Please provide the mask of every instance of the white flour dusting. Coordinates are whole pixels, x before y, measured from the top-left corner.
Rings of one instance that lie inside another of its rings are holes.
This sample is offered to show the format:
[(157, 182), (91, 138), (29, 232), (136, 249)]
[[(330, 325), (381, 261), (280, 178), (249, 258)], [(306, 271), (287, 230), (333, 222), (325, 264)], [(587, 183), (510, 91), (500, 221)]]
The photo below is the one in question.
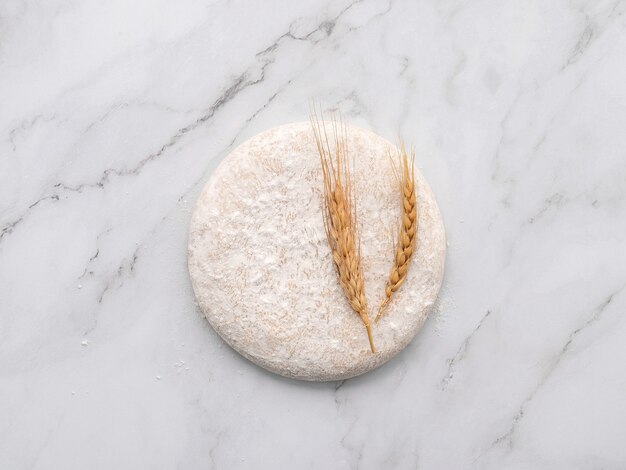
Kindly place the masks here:
[[(261, 133), (239, 146), (217, 168), (198, 199), (191, 221), (188, 252), (189, 271), (198, 303), (212, 326), (229, 345), (255, 363), (273, 372), (292, 378), (321, 381), (344, 379), (364, 373), (388, 361), (408, 344), (422, 325), (436, 299), (442, 281), (446, 244), (443, 224), (433, 194), (417, 168), (415, 172), (419, 213), (418, 246), (405, 283), (394, 296), (385, 316), (372, 327), (377, 353), (370, 352), (365, 329), (357, 314), (351, 310), (337, 281), (323, 225), (320, 164), (310, 124), (306, 122), (286, 125)], [(393, 256), (393, 235), (399, 222), (400, 211), (398, 190), (387, 154), (392, 144), (371, 132), (348, 125), (349, 158), (353, 159), (352, 183), (357, 204), (364, 279), (372, 319), (382, 298)]]

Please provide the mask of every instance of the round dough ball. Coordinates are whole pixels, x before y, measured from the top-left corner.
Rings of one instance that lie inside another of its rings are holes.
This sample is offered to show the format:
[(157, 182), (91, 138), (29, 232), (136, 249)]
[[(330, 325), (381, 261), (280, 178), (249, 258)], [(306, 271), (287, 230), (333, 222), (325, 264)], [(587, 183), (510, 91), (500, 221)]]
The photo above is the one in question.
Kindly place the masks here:
[(200, 195), (191, 220), (188, 253), (189, 272), (198, 304), (217, 333), (234, 349), (259, 366), (283, 376), (304, 380), (325, 381), (349, 378), (369, 371), (388, 361), (408, 344), (422, 325), (435, 301), (442, 281), (446, 247), (444, 228), (434, 196), (419, 170), (415, 169), (419, 223), (417, 245), (406, 280), (393, 297), (384, 317), (377, 323), (373, 321), (382, 298), (394, 255), (394, 242), (400, 222), (400, 193), (388, 154), (397, 149), (382, 137), (352, 125), (346, 125), (353, 192), (356, 202), (362, 261), (362, 269), (377, 353), (370, 352), (366, 331), (360, 318), (350, 307), (339, 284), (324, 230), (321, 165), (310, 123), (304, 122), (280, 126), (257, 135), (239, 146), (219, 165)]

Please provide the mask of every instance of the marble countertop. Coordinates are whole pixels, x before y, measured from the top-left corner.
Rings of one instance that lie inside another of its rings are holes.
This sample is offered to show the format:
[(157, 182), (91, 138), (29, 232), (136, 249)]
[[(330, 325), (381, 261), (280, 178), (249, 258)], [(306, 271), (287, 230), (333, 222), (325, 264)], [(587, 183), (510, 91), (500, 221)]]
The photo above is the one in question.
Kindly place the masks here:
[[(364, 0), (360, 1), (131, 1), (11, 0), (0, 3), (0, 468), (5, 469), (621, 469), (626, 468), (626, 86), (626, 1), (541, 2)], [(306, 119), (310, 98), (340, 109), (348, 120), (393, 140), (398, 134), (416, 145), (418, 164), (436, 194), (446, 225), (449, 247), (444, 284), (437, 308), (411, 345), (387, 365), (365, 376), (338, 383), (307, 384), (271, 375), (240, 357), (220, 340), (196, 308), (186, 266), (187, 232), (192, 205), (216, 165), (243, 140), (274, 125)]]

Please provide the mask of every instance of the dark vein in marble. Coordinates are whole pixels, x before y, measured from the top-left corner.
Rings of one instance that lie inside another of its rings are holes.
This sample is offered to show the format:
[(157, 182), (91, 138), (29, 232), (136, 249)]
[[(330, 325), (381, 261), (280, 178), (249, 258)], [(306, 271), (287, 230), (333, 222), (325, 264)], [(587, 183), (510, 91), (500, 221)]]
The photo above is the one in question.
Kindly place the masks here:
[[(89, 269), (91, 264), (99, 257), (100, 253), (100, 249), (97, 245), (95, 254), (91, 256), (87, 262), (83, 272), (78, 278), (78, 280), (84, 279), (88, 275), (92, 275), (95, 273)], [(111, 232), (114, 228), (108, 228), (97, 235), (96, 240), (96, 246), (102, 237)]]
[[(105, 296), (114, 288), (118, 288), (123, 286), (123, 281), (122, 279), (126, 273), (130, 274), (134, 272), (136, 263), (138, 259), (139, 251), (141, 247), (137, 247), (133, 253), (131, 260), (124, 259), (117, 269), (115, 273), (106, 283), (98, 298), (97, 303), (101, 304)], [(118, 280), (122, 280), (121, 284), (117, 284)]]
[(455, 355), (447, 361), (448, 365), (447, 373), (441, 381), (441, 389), (445, 390), (454, 376), (456, 370), (457, 364), (465, 358), (467, 351), (472, 339), (482, 326), (491, 313), (491, 310), (487, 310), (477, 325), (472, 331), (464, 340), (458, 349)]
[(363, 451), (366, 443), (364, 439), (361, 441), (359, 446), (351, 446), (346, 442), (359, 420), (359, 418), (357, 415), (352, 421), (347, 430), (342, 437), (340, 441), (340, 445), (349, 453), (356, 456), (354, 468), (358, 470), (363, 455)]
[(624, 286), (611, 294), (595, 309), (592, 312), (582, 325), (578, 327), (570, 333), (560, 350), (552, 360), (551, 364), (543, 375), (540, 380), (520, 405), (514, 415), (508, 430), (493, 441), (490, 448), (505, 444), (509, 450), (513, 447), (515, 434), (519, 423), (524, 417), (529, 404), (553, 374), (569, 351), (572, 344), (576, 338), (591, 325), (599, 321), (602, 315), (607, 309), (617, 295), (623, 291)]
[(43, 122), (49, 122), (55, 119), (56, 117), (54, 114), (48, 117), (43, 114), (38, 114), (29, 120), (24, 121), (18, 126), (14, 128), (9, 131), (8, 142), (14, 152), (18, 149), (15, 141), (18, 135), (30, 130), (35, 127), (38, 123)]
[(78, 278), (78, 280), (82, 280), (83, 279), (88, 275), (93, 275), (93, 271), (90, 271), (89, 268), (90, 264), (97, 258), (98, 258), (100, 251), (101, 250), (97, 249), (95, 254), (91, 257), (89, 259), (85, 268), (83, 272)]
[(27, 208), (30, 209), (31, 209), (35, 207), (40, 203), (43, 201), (50, 200), (59, 201), (59, 195), (55, 194), (53, 195), (52, 195), (41, 198), (33, 203)]
[(565, 70), (569, 66), (577, 62), (589, 47), (590, 44), (594, 35), (594, 30), (590, 22), (589, 18), (587, 18), (585, 27), (583, 31), (580, 35), (575, 46), (574, 47), (565, 64), (561, 67), (561, 71)]
[[(365, 26), (367, 26), (373, 22), (373, 21), (382, 17), (389, 13), (393, 7), (393, 1), (389, 1), (387, 7), (382, 11), (370, 17), (366, 22), (361, 25), (354, 27), (350, 27), (347, 32), (353, 32), (361, 29)], [(359, 2), (354, 2), (357, 3), (361, 3)]]
[(215, 454), (218, 449), (219, 449), (223, 434), (223, 432), (219, 430), (216, 434), (215, 439), (215, 444), (210, 447), (209, 452), (209, 457), (212, 469), (216, 469), (217, 465), (215, 461)]
[(557, 191), (545, 199), (543, 204), (541, 208), (532, 216), (528, 219), (528, 223), (532, 224), (544, 216), (549, 210), (553, 208), (557, 210), (567, 203), (568, 199), (559, 192)]
[(97, 249), (95, 254), (91, 257), (89, 258), (89, 262), (93, 261), (94, 260), (99, 256), (100, 251), (101, 250)]
[[(365, 0), (358, 0), (349, 4), (341, 10), (333, 17), (325, 20), (320, 23), (314, 28), (304, 35), (300, 36), (295, 35), (292, 31), (294, 25), (299, 18), (290, 24), (288, 31), (280, 36), (269, 46), (256, 55), (264, 54), (275, 50), (284, 39), (289, 39), (299, 41), (311, 41), (314, 45), (331, 36), (340, 18), (347, 12), (356, 5), (363, 2)], [(314, 38), (315, 34), (320, 32), (322, 33), (322, 37), (318, 38)]]
[(0, 231), (0, 241), (5, 236), (11, 234), (16, 226), (20, 224), (25, 218), (28, 212), (42, 202), (48, 200), (59, 201), (59, 196), (56, 194), (43, 197), (30, 204), (26, 212), (19, 217), (10, 222), (3, 227)]
[(21, 216), (3, 227), (0, 232), (0, 242), (4, 236), (7, 235), (11, 234), (16, 226), (22, 222), (25, 216)]
[(247, 118), (237, 134), (233, 138), (227, 148), (230, 148), (236, 141), (239, 137), (241, 133), (247, 126), (253, 120), (272, 103), (277, 96), (282, 93), (287, 86), (292, 83), (293, 79), (289, 79), (278, 88), (266, 101), (262, 106), (257, 109)]
[(262, 65), (260, 76), (256, 78), (249, 78), (248, 70), (235, 78), (231, 84), (214, 102), (201, 117), (197, 118), (194, 122), (180, 129), (157, 151), (147, 156), (131, 169), (121, 169), (113, 168), (105, 170), (98, 181), (91, 183), (84, 183), (74, 186), (70, 186), (60, 182), (53, 186), (58, 193), (42, 197), (35, 202), (20, 216), (3, 227), (0, 232), (0, 240), (6, 235), (12, 233), (14, 228), (28, 215), (30, 210), (41, 202), (50, 199), (58, 201), (61, 192), (75, 192), (80, 193), (87, 188), (103, 188), (112, 176), (122, 176), (137, 175), (150, 162), (158, 158), (167, 150), (178, 143), (185, 135), (194, 130), (210, 119), (223, 107), (242, 91), (247, 88), (263, 81), (265, 69), (272, 61), (268, 60)]
[[(4, 236), (12, 233), (14, 228), (28, 216), (30, 209), (42, 201), (53, 199), (57, 201), (63, 192), (80, 193), (87, 188), (104, 188), (111, 178), (135, 175), (139, 174), (146, 165), (162, 156), (169, 149), (174, 146), (184, 137), (214, 117), (217, 112), (230, 102), (243, 91), (264, 81), (266, 70), (276, 59), (272, 53), (277, 50), (281, 42), (287, 38), (295, 40), (310, 40), (315, 44), (331, 35), (339, 19), (354, 6), (365, 0), (357, 0), (344, 7), (338, 14), (331, 18), (320, 22), (318, 26), (302, 37), (297, 36), (291, 33), (292, 24), (289, 31), (283, 34), (270, 45), (256, 54), (261, 60), (258, 76), (254, 76), (252, 71), (260, 65), (255, 63), (233, 79), (230, 84), (205, 112), (193, 122), (186, 126), (181, 128), (173, 135), (155, 152), (142, 159), (132, 168), (128, 169), (110, 168), (105, 170), (97, 181), (89, 183), (83, 183), (73, 186), (61, 182), (54, 184), (55, 194), (44, 196), (34, 203), (23, 213), (0, 229), (0, 242)], [(260, 112), (281, 92), (280, 88), (268, 101), (265, 105), (256, 111), (248, 120), (252, 120)], [(324, 37), (314, 40), (313, 35), (318, 32), (324, 33)], [(110, 108), (104, 116), (114, 110)], [(291, 82), (287, 82), (283, 87), (284, 88)]]
[(121, 169), (113, 168), (105, 170), (99, 180), (94, 183), (86, 183), (75, 186), (68, 186), (62, 183), (57, 183), (54, 188), (60, 188), (70, 191), (81, 192), (84, 188), (93, 187), (103, 188), (109, 180), (111, 176), (120, 176), (137, 175), (150, 162), (160, 157), (164, 152), (178, 143), (185, 135), (194, 130), (210, 119), (222, 108), (243, 90), (247, 88), (263, 81), (265, 68), (272, 62), (267, 62), (262, 66), (260, 78), (250, 79), (248, 70), (235, 78), (232, 83), (207, 110), (202, 116), (198, 118), (192, 123), (180, 129), (157, 151), (147, 156), (131, 169)]
[[(369, 111), (366, 105), (355, 90), (351, 90), (347, 95), (337, 101), (334, 108), (329, 108), (328, 111), (336, 111), (341, 108), (342, 115), (347, 116), (353, 117), (360, 116), (363, 111), (367, 114), (369, 114)], [(350, 104), (350, 108), (346, 108), (346, 103)]]

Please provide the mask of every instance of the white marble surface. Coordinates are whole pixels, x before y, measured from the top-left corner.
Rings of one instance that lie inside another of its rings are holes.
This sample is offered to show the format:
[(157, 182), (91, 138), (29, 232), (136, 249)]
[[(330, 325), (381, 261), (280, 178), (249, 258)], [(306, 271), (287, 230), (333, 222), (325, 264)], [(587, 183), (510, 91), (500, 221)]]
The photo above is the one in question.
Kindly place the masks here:
[[(6, 0), (0, 3), (0, 468), (5, 469), (283, 469), (503, 469), (622, 469), (626, 467), (626, 65), (626, 1), (324, 1), (138, 1)], [(187, 230), (193, 201), (218, 162), (237, 144), (265, 128), (305, 118), (310, 97), (340, 108), (350, 120), (392, 139), (398, 132), (417, 146), (419, 165), (438, 197), (450, 244), (441, 303), (411, 346), (390, 363), (368, 375), (341, 383), (313, 384), (282, 379), (251, 364), (225, 346), (196, 309), (186, 268)]]

